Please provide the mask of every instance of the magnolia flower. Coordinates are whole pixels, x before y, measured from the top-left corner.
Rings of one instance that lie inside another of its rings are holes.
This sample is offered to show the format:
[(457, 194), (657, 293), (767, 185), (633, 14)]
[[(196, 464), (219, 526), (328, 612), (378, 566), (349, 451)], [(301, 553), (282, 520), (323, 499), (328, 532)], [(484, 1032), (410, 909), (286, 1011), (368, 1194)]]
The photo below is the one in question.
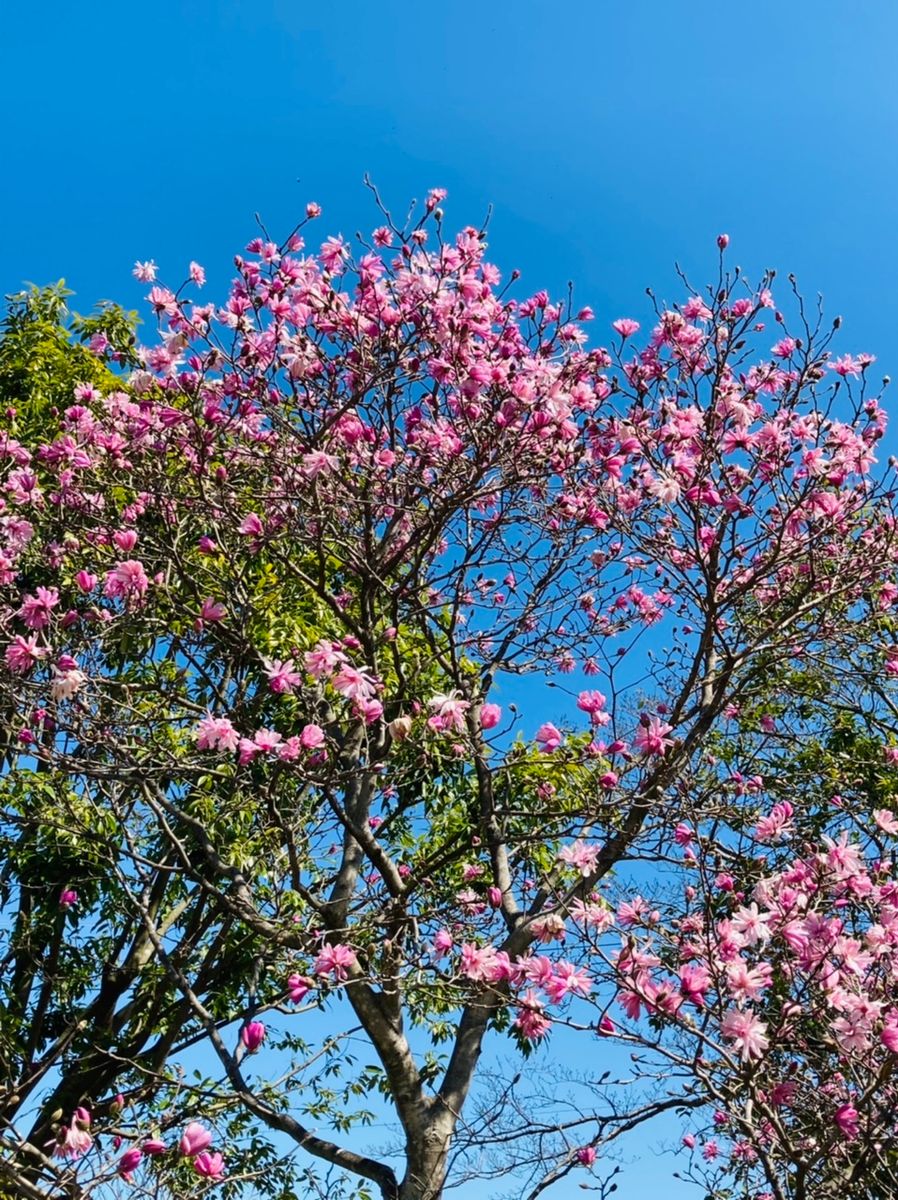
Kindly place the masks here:
[(499, 705), (489, 702), (481, 705), (480, 712), (480, 721), (482, 730), (487, 730), (493, 728), (499, 724), (502, 714), (502, 709)]
[(213, 1133), (197, 1122), (191, 1122), (186, 1126), (179, 1143), (179, 1152), (184, 1156), (194, 1156), (209, 1147), (213, 1139)]
[(142, 1159), (143, 1155), (143, 1151), (136, 1147), (128, 1150), (121, 1156), (117, 1169), (120, 1176), (128, 1182), (131, 1182), (131, 1175)]
[(224, 1161), (222, 1155), (217, 1152), (212, 1153), (200, 1152), (193, 1160), (193, 1167), (196, 1173), (203, 1177), (213, 1179), (221, 1177), (224, 1172)]
[(537, 731), (535, 735), (535, 739), (538, 743), (540, 752), (545, 753), (551, 753), (560, 747), (563, 741), (563, 736), (559, 730), (551, 723), (544, 723)]
[(674, 742), (665, 736), (672, 730), (672, 726), (663, 722), (659, 717), (653, 714), (649, 716), (644, 714), (633, 740), (634, 747), (646, 756), (661, 756)]
[(465, 713), (470, 707), (470, 703), (460, 697), (458, 691), (454, 690), (449, 693), (435, 695), (427, 702), (433, 714), (429, 719), (428, 724), (433, 728), (439, 730), (451, 730), (457, 732), (463, 732), (465, 727)]
[(356, 955), (351, 947), (339, 943), (337, 944), (323, 946), (313, 964), (313, 972), (317, 975), (323, 975), (332, 974), (336, 980), (343, 981), (348, 978), (349, 970), (356, 965)]
[(243, 1044), (250, 1053), (255, 1052), (261, 1046), (266, 1034), (266, 1028), (263, 1023), (256, 1021), (249, 1021), (241, 1030), (241, 1040)]
[(766, 1035), (767, 1027), (755, 1014), (746, 1010), (730, 1009), (721, 1023), (721, 1030), (724, 1036), (733, 1043), (743, 1061), (762, 1057), (770, 1045)]

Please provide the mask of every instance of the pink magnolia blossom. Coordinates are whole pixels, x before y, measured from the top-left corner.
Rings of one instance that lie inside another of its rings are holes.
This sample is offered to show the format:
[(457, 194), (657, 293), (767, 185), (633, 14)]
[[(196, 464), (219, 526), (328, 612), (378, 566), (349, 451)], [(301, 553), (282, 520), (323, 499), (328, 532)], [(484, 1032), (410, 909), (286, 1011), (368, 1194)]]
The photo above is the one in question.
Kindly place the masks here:
[(211, 1145), (213, 1138), (213, 1133), (197, 1122), (191, 1122), (185, 1128), (179, 1143), (179, 1153), (184, 1156), (193, 1156), (205, 1150)]
[(241, 1041), (246, 1048), (248, 1052), (252, 1053), (258, 1050), (265, 1038), (266, 1032), (266, 1028), (263, 1023), (256, 1021), (249, 1021), (241, 1030)]
[(666, 735), (672, 731), (672, 727), (664, 722), (657, 716), (653, 714), (643, 718), (633, 740), (633, 744), (636, 749), (646, 756), (661, 756), (674, 744)]
[(218, 1179), (224, 1175), (224, 1162), (222, 1153), (201, 1151), (193, 1159), (193, 1170), (202, 1177), (212, 1179)]
[(127, 560), (118, 563), (113, 569), (108, 572), (105, 579), (104, 594), (110, 598), (118, 598), (128, 601), (143, 597), (150, 585), (142, 563), (137, 560)]
[(306, 977), (293, 973), (288, 979), (287, 983), (290, 999), (294, 1003), (300, 1003), (305, 997), (314, 987), (314, 981)]
[(264, 661), (264, 668), (271, 690), (277, 694), (290, 694), (302, 681), (302, 676), (300, 672), (296, 671), (294, 661), (291, 657), (284, 661), (278, 660)]
[(502, 716), (502, 708), (497, 704), (488, 702), (481, 705), (480, 712), (480, 721), (482, 730), (488, 730), (493, 728), (499, 724)]
[(196, 728), (197, 747), (201, 750), (222, 750), (232, 752), (237, 749), (240, 738), (231, 721), (227, 718), (215, 717), (210, 714), (201, 719)]
[(724, 1036), (733, 1043), (743, 1061), (763, 1057), (770, 1045), (766, 1036), (767, 1026), (753, 1013), (747, 1010), (731, 1009), (725, 1016), (721, 1024), (721, 1030)]
[(354, 950), (349, 946), (337, 943), (324, 945), (319, 952), (313, 964), (313, 972), (319, 976), (332, 975), (336, 981), (345, 981), (348, 977), (351, 970), (356, 966), (357, 960)]
[(537, 731), (535, 737), (538, 744), (540, 752), (548, 754), (553, 752), (560, 747), (564, 739), (560, 731), (552, 723), (544, 723)]
[(134, 1147), (128, 1150), (119, 1158), (118, 1169), (119, 1175), (127, 1181), (130, 1181), (132, 1174), (143, 1158), (143, 1151), (139, 1148)]

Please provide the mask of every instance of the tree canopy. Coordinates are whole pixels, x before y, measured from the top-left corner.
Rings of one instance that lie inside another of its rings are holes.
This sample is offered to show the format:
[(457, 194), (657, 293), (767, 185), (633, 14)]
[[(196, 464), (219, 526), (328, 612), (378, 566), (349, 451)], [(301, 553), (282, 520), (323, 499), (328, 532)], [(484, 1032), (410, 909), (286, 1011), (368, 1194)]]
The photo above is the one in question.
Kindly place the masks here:
[[(0, 706), (3, 710), (0, 1097), (4, 1118), (0, 1172), (11, 1195), (322, 1195), (434, 1200), (473, 1177), (533, 1198), (577, 1171), (608, 1194), (616, 1140), (661, 1112), (680, 1113), (685, 1171), (715, 1197), (883, 1197), (893, 1188), (898, 894), (894, 876), (896, 532), (892, 473), (876, 463), (886, 424), (867, 354), (835, 353), (836, 328), (770, 273), (755, 285), (732, 267), (721, 235), (719, 279), (656, 308), (650, 333), (623, 317), (590, 349), (591, 309), (505, 284), (480, 227), (447, 233), (440, 189), (402, 226), (385, 210), (368, 238), (310, 240), (318, 205), (283, 242), (253, 238), (221, 305), (200, 299), (205, 273), (195, 262), (174, 290), (139, 263), (157, 333), (139, 344), (134, 317), (111, 305), (72, 320), (61, 285), (12, 298), (0, 344), (3, 479), (0, 518)], [(387, 1110), (397, 1137), (384, 1148), (363, 1127)], [(570, 1060), (569, 1095), (546, 1083), (546, 1062)]]

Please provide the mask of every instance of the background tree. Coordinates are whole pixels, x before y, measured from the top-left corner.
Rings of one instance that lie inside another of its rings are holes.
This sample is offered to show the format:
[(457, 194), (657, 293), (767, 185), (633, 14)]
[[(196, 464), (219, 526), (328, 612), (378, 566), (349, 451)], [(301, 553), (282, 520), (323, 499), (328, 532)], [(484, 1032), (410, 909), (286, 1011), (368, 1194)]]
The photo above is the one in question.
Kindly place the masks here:
[[(701, 821), (699, 869), (739, 853), (762, 784), (722, 778), (720, 750), (736, 728), (828, 730), (863, 690), (850, 666), (865, 655), (879, 687), (882, 620), (895, 598), (892, 495), (872, 471), (886, 418), (866, 384), (870, 356), (831, 358), (829, 330), (795, 298), (797, 330), (790, 335), (765, 278), (757, 289), (723, 267), (716, 286), (664, 309), (643, 349), (631, 350), (638, 323), (616, 319), (612, 348), (585, 349), (588, 310), (538, 294), (509, 300), (478, 228), (444, 237), (441, 191), (430, 193), (420, 220), (398, 227), (388, 215), (353, 256), (341, 237), (308, 252), (299, 228), (280, 245), (263, 235), (250, 243), (224, 306), (193, 301), (205, 275), (196, 263), (177, 293), (155, 283), (155, 264), (137, 264), (159, 322), (159, 343), (136, 350), (141, 366), (112, 388), (86, 380), (33, 443), (7, 437), (2, 530), (4, 694), (15, 753), (6, 774), (9, 1013), (4, 1038), (8, 1176), (30, 1194), (86, 1194), (123, 1175), (144, 1188), (221, 1185), (234, 1191), (277, 1152), (254, 1132), (261, 1126), (307, 1154), (292, 1187), (336, 1189), (313, 1162), (387, 1198), (437, 1200), (451, 1168), (463, 1178), (494, 1134), (535, 1195), (576, 1167), (592, 1167), (596, 1146), (668, 1107), (709, 1101), (680, 1062), (681, 1091), (550, 1121), (535, 1150), (532, 1127), (465, 1125), (488, 1037), (505, 1036), (524, 1058), (559, 1025), (581, 1033), (604, 1071), (603, 1046), (619, 1033), (607, 1011), (620, 991), (642, 1037), (636, 934), (612, 957), (615, 922), (640, 929), (655, 907), (632, 895), (616, 916), (603, 888), (638, 860), (651, 861), (664, 888)], [(401, 1128), (401, 1151), (378, 1155), (353, 1130), (382, 1096)], [(544, 722), (546, 701), (522, 676), (570, 691), (576, 722)], [(179, 1070), (196, 1046), (218, 1062), (193, 1083)], [(176, 1149), (167, 1134), (198, 1118)], [(811, 665), (831, 680), (814, 690)]]

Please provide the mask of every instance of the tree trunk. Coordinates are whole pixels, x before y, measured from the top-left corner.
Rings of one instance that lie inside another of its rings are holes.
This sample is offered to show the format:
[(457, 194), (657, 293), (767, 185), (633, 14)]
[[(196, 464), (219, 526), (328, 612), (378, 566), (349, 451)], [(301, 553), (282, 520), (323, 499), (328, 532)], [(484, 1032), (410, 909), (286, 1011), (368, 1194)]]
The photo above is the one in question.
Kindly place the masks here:
[(448, 1156), (455, 1120), (445, 1109), (439, 1113), (432, 1115), (416, 1136), (407, 1138), (406, 1151), (406, 1171), (399, 1188), (398, 1200), (441, 1200), (448, 1163)]

